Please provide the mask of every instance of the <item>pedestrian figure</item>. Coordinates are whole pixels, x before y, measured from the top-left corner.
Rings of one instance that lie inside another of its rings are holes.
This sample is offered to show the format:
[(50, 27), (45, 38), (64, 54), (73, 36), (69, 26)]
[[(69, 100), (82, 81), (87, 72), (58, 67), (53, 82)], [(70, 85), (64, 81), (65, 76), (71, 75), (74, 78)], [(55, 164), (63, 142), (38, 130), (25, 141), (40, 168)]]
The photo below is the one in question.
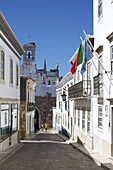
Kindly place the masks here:
[(43, 130), (43, 123), (41, 126), (42, 132)]
[(45, 124), (45, 129), (47, 132), (47, 124)]

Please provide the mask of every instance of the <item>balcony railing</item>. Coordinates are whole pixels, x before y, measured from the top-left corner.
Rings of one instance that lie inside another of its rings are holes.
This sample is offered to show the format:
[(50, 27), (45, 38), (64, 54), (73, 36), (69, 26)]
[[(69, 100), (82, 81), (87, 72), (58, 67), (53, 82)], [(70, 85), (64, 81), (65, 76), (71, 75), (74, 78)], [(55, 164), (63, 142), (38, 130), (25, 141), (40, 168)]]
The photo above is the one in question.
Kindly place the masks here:
[(31, 111), (35, 110), (35, 103), (33, 102), (27, 102), (27, 111)]
[(69, 98), (78, 98), (91, 96), (91, 80), (84, 80), (70, 87), (68, 93), (69, 91)]

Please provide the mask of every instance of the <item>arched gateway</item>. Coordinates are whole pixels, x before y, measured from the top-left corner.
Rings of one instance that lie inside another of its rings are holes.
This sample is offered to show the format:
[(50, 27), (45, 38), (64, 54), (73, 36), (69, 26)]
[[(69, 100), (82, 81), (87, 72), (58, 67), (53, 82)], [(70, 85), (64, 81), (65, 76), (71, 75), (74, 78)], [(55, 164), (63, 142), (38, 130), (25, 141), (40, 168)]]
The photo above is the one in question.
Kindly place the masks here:
[(36, 107), (35, 106), (35, 110), (34, 121), (34, 132), (36, 133), (40, 128), (40, 110)]

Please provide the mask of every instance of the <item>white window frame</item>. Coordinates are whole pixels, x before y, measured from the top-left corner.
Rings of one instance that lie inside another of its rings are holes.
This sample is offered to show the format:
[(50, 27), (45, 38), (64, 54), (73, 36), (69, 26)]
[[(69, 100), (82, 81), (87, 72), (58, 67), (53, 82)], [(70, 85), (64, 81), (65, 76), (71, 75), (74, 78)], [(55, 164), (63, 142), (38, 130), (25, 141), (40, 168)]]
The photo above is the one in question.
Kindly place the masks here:
[(78, 128), (80, 128), (80, 109), (78, 109)]
[(16, 85), (18, 88), (19, 84), (19, 66), (16, 62)]
[(99, 129), (103, 129), (103, 107), (102, 106), (98, 106), (98, 127)]
[(99, 57), (98, 63), (98, 67), (99, 79), (99, 94), (102, 98), (103, 96), (103, 67), (102, 69), (103, 59), (101, 54)]
[(91, 119), (90, 121), (91, 117), (91, 114), (90, 110), (87, 110), (87, 133), (91, 134), (90, 133), (91, 129), (90, 128), (90, 123)]
[(74, 125), (76, 126), (77, 121), (76, 120), (77, 116), (76, 118), (76, 109), (75, 107), (74, 118)]
[(6, 111), (4, 114), (4, 125), (7, 125), (8, 121), (8, 115)]
[(13, 84), (13, 60), (14, 59), (10, 58), (10, 84)]
[[(0, 78), (3, 82), (5, 79), (5, 54), (3, 50), (1, 50), (0, 53), (1, 53), (0, 62)], [(3, 56), (3, 61), (2, 59)], [(2, 56), (2, 54), (3, 54), (3, 55)]]
[(85, 108), (83, 108), (82, 111), (82, 130), (85, 131)]

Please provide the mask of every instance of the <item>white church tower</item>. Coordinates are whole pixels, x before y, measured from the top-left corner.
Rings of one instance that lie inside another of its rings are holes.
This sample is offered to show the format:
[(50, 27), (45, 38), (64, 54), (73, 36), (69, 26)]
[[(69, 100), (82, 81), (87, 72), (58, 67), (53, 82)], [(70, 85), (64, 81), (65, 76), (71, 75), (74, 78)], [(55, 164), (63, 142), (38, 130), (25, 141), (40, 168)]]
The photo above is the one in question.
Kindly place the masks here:
[(23, 63), (20, 68), (22, 76), (23, 75), (28, 76), (35, 80), (36, 84), (35, 97), (36, 95), (36, 107), (40, 113), (41, 117), (41, 124), (43, 124), (47, 123), (49, 127), (52, 127), (52, 107), (55, 107), (56, 101), (56, 86), (59, 81), (59, 67), (57, 63), (56, 66), (54, 69), (47, 70), (46, 61), (45, 59), (44, 61), (44, 65), (42, 69), (37, 68), (36, 65), (36, 45), (34, 42), (30, 42), (26, 44), (23, 47), (25, 51), (24, 55), (23, 56)]
[(56, 87), (55, 87), (59, 80), (59, 68), (58, 64), (57, 64), (55, 69), (50, 69), (48, 72), (47, 69), (46, 64), (46, 60), (44, 60), (44, 65), (43, 69), (37, 69), (36, 66), (36, 46), (34, 42), (29, 42), (29, 43), (24, 45), (25, 54), (23, 56), (23, 64), (21, 66), (21, 74), (24, 75), (28, 76), (34, 79), (37, 85), (36, 90), (36, 96), (47, 97), (56, 97)]
[(23, 47), (25, 51), (25, 52), (23, 56), (23, 64), (21, 66), (21, 73), (22, 75), (26, 75), (29, 76), (35, 80), (37, 79), (35, 78), (36, 72), (36, 57), (35, 59), (36, 55), (36, 46), (34, 42), (30, 42), (30, 43), (24, 45)]

